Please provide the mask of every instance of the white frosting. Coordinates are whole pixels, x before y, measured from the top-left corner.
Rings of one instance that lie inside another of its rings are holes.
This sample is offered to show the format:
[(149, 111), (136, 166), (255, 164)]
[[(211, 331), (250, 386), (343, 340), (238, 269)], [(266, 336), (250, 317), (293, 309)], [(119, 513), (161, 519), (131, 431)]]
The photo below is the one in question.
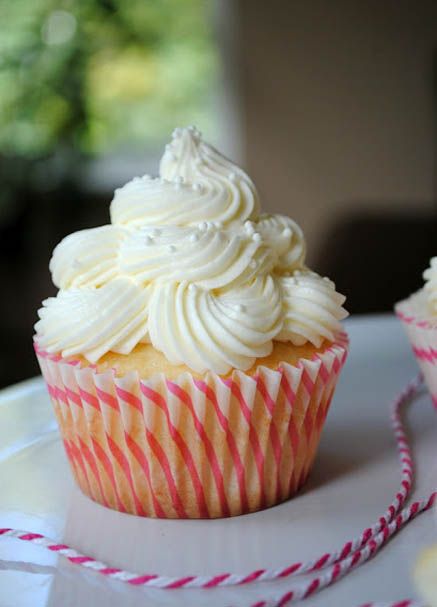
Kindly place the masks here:
[(301, 345), (308, 341), (319, 347), (324, 339), (332, 341), (341, 328), (339, 320), (347, 316), (347, 313), (342, 306), (345, 300), (344, 296), (336, 292), (334, 283), (327, 278), (323, 278), (310, 271), (296, 271), (292, 277), (283, 276), (279, 280), (282, 291), (284, 311), (282, 331), (275, 338), (282, 341), (290, 341), (296, 345)]
[(306, 245), (301, 228), (291, 219), (282, 215), (274, 215), (262, 214), (259, 219), (256, 225), (256, 231), (260, 233), (265, 244), (273, 249), (278, 257), (276, 267), (278, 270), (291, 271), (302, 268), (306, 252)]
[(46, 299), (38, 313), (40, 319), (35, 325), (39, 346), (50, 352), (61, 352), (63, 356), (82, 354), (91, 362), (95, 362), (104, 354), (110, 350), (122, 354), (128, 354), (147, 334), (147, 314), (150, 289), (139, 286), (128, 278), (117, 278), (99, 288), (85, 287), (80, 289), (60, 290), (57, 297)]
[(432, 258), (430, 262), (430, 266), (424, 273), (425, 284), (424, 289), (426, 296), (428, 307), (432, 314), (437, 314), (437, 256)]
[(98, 228), (79, 231), (66, 237), (55, 247), (49, 267), (51, 271), (54, 284), (61, 289), (90, 286), (97, 287), (102, 285), (114, 278), (118, 275), (118, 252), (120, 244), (128, 233), (125, 229), (109, 225)]
[(167, 145), (160, 166), (160, 178), (154, 180), (148, 176), (137, 177), (115, 192), (110, 211), (112, 223), (133, 226), (168, 225), (191, 226), (203, 221), (219, 222), (225, 226), (238, 226), (247, 219), (257, 219), (259, 211), (258, 195), (254, 185), (246, 173), (223, 156), (212, 147), (204, 142), (195, 128), (176, 129), (171, 143)]
[[(156, 236), (152, 236), (153, 231), (146, 229), (138, 230), (121, 244), (120, 253), (120, 266), (122, 273), (133, 277), (142, 284), (150, 281), (165, 282), (171, 281), (180, 282), (187, 281), (209, 289), (217, 289), (238, 282), (247, 281), (258, 273), (258, 269), (262, 264), (265, 270), (270, 270), (274, 265), (275, 258), (273, 252), (261, 242), (256, 242), (250, 237), (205, 226), (200, 228), (162, 227)], [(256, 268), (251, 267), (256, 263)]]
[(290, 341), (297, 345), (310, 342), (319, 347), (324, 339), (332, 341), (341, 327), (339, 321), (347, 315), (342, 306), (345, 298), (336, 292), (333, 283), (314, 274), (305, 267), (305, 241), (300, 227), (289, 218), (279, 215), (260, 215), (258, 197), (253, 183), (245, 173), (203, 141), (195, 128), (177, 130), (161, 161), (161, 179), (137, 178), (116, 192), (111, 205), (111, 225), (79, 232), (67, 237), (55, 248), (50, 265), (54, 282), (60, 289), (57, 297), (46, 300), (39, 312), (40, 319), (36, 326), (38, 345), (49, 352), (59, 352), (64, 356), (82, 354), (93, 363), (110, 350), (127, 355), (141, 341), (149, 341), (174, 364), (183, 363), (197, 372), (210, 370), (223, 374), (234, 368), (245, 370), (272, 351), (274, 339)]
[(212, 369), (218, 373), (225, 373), (232, 368), (246, 370), (252, 365), (256, 358), (268, 355), (272, 349), (272, 340), (281, 326), (281, 304), (280, 291), (272, 278), (268, 275), (263, 278), (257, 278), (250, 287), (242, 291), (234, 290), (218, 295), (186, 282), (163, 282), (155, 287), (150, 303), (149, 318), (150, 339), (154, 346), (163, 352), (169, 361), (175, 364), (183, 363), (200, 372)]

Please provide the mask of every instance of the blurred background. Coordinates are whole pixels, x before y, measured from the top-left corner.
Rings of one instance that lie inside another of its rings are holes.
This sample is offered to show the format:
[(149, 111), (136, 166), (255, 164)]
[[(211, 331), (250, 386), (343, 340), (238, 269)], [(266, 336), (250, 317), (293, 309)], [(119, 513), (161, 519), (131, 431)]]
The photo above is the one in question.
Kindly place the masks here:
[(4, 294), (0, 299), (1, 387), (39, 373), (32, 352), (32, 329), (41, 300), (55, 292), (47, 267), (52, 250), (62, 237), (76, 230), (109, 222), (108, 208), (114, 188), (138, 174), (157, 173), (160, 154), (174, 127), (195, 123), (209, 140), (246, 168), (258, 186), (265, 211), (288, 213), (304, 228), (308, 244), (308, 262), (317, 272), (331, 276), (348, 298), (348, 309), (353, 313), (391, 311), (394, 302), (421, 286), (421, 274), (432, 255), (437, 255), (436, 160), (437, 80), (437, 3), (433, 0), (309, 0), (183, 0), (0, 0), (0, 272)]

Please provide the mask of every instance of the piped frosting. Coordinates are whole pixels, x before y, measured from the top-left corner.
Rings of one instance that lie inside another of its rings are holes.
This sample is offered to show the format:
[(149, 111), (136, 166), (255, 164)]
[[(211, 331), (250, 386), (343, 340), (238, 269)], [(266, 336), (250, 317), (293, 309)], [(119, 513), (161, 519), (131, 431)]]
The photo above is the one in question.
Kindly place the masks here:
[(310, 271), (305, 265), (305, 240), (298, 225), (286, 216), (261, 214), (257, 190), (247, 174), (204, 141), (196, 128), (176, 129), (160, 162), (160, 178), (137, 177), (115, 192), (110, 208), (111, 224), (67, 236), (55, 249), (50, 264), (53, 280), (60, 290), (57, 296), (44, 301), (35, 327), (39, 347), (65, 356), (81, 354), (94, 363), (109, 350), (127, 355), (139, 342), (150, 342), (174, 364), (184, 364), (198, 372), (213, 371), (222, 375), (234, 368), (246, 371), (258, 359), (271, 353), (274, 340), (290, 341), (298, 346), (309, 341), (318, 347), (325, 340), (332, 341), (341, 329), (340, 322), (347, 314), (343, 307), (345, 297), (336, 292), (334, 283)]
[(424, 290), (426, 297), (427, 303), (429, 310), (433, 315), (437, 315), (437, 256), (431, 259), (429, 268), (426, 269), (423, 275), (425, 282)]

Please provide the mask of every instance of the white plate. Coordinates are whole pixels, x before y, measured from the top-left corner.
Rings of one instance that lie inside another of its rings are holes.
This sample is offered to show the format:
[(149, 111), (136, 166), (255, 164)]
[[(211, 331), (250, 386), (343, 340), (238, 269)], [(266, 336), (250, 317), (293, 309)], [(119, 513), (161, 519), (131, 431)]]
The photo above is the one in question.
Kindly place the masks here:
[[(80, 494), (73, 484), (45, 389), (39, 377), (0, 392), (0, 527), (17, 527), (46, 534), (112, 565), (135, 571), (173, 575), (217, 573), (227, 571), (248, 572), (256, 568), (279, 566), (315, 557), (339, 547), (376, 519), (386, 508), (399, 484), (399, 473), (394, 441), (388, 422), (388, 403), (418, 370), (399, 322), (390, 316), (356, 318), (346, 323), (351, 339), (351, 351), (327, 421), (314, 470), (306, 487), (295, 499), (269, 510), (236, 518), (207, 521), (160, 521), (120, 514), (97, 505)], [(133, 607), (148, 605), (208, 606), (243, 605), (274, 595), (295, 583), (296, 578), (273, 583), (255, 584), (242, 588), (164, 591), (133, 588), (72, 565), (40, 547), (11, 539), (0, 539), (0, 607), (78, 606)], [(392, 600), (416, 596), (410, 577), (420, 548), (436, 539), (435, 515), (426, 513), (413, 522), (374, 559), (337, 584), (305, 602), (308, 607), (352, 607), (371, 600)], [(415, 497), (426, 497), (437, 483), (437, 461), (435, 454), (437, 417), (432, 409), (429, 397), (425, 395), (416, 402), (407, 415), (418, 471)]]

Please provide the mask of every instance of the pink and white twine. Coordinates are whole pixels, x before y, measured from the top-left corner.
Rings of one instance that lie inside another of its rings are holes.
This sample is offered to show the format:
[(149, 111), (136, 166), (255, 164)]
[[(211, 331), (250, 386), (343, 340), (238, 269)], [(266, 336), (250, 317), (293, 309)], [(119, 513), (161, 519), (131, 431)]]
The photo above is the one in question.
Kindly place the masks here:
[[(392, 404), (391, 421), (396, 441), (401, 470), (401, 484), (389, 506), (373, 525), (363, 530), (359, 536), (347, 542), (338, 550), (325, 553), (309, 562), (296, 562), (280, 568), (272, 569), (261, 569), (244, 574), (227, 572), (219, 574), (206, 576), (193, 575), (181, 577), (172, 577), (150, 573), (139, 574), (112, 567), (80, 552), (65, 544), (59, 543), (41, 534), (10, 528), (0, 528), (0, 537), (10, 537), (42, 546), (62, 556), (74, 564), (96, 571), (105, 576), (131, 585), (163, 589), (194, 588), (206, 589), (229, 586), (241, 586), (256, 582), (277, 580), (304, 574), (318, 574), (310, 580), (297, 583), (288, 590), (273, 598), (258, 600), (249, 607), (281, 607), (297, 601), (305, 599), (333, 584), (378, 553), (393, 535), (399, 531), (418, 515), (430, 509), (437, 500), (437, 492), (433, 492), (427, 499), (416, 501), (404, 508), (405, 504), (411, 492), (414, 474), (411, 452), (403, 426), (400, 413), (403, 406), (417, 395), (422, 384), (422, 378), (419, 377), (409, 383)], [(368, 603), (360, 607), (422, 607), (419, 603), (409, 600), (390, 603)]]

